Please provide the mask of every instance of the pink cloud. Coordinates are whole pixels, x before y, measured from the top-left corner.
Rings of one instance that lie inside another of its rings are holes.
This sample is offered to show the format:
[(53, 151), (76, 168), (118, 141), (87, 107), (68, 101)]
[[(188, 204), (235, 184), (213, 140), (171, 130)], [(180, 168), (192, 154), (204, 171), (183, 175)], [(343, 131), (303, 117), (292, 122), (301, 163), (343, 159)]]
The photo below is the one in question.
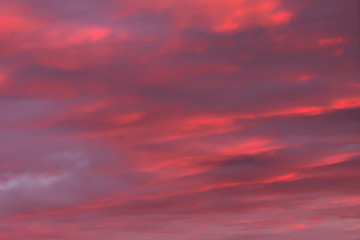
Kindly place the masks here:
[(304, 224), (295, 224), (293, 225), (289, 225), (288, 224), (287, 229), (293, 230), (304, 229), (308, 228), (308, 226)]
[(359, 167), (359, 75), (356, 52), (357, 46), (355, 1), (332, 1), (326, 4), (320, 1), (264, 0), (196, 0), (156, 0), (64, 1), (20, 0), (2, 0), (0, 8), (0, 167), (0, 239), (69, 239), (73, 240), (122, 239), (146, 240), (159, 239), (185, 240), (244, 239), (275, 240), (316, 238), (320, 240), (353, 240), (359, 233), (360, 206), (358, 197)]

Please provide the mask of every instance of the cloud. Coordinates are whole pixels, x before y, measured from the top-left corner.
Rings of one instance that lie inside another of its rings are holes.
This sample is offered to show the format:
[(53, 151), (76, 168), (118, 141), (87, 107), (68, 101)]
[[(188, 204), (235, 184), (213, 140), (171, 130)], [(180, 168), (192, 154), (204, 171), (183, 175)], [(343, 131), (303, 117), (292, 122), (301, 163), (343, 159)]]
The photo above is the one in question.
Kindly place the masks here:
[(1, 0), (0, 5), (0, 218), (0, 239), (106, 239), (128, 239), (141, 240), (164, 239), (226, 240), (239, 239), (307, 239), (354, 240), (359, 234), (359, 155), (360, 114), (357, 25), (358, 17), (356, 1), (314, 0), (236, 0), (153, 0), (111, 0), (104, 2), (92, 0)]

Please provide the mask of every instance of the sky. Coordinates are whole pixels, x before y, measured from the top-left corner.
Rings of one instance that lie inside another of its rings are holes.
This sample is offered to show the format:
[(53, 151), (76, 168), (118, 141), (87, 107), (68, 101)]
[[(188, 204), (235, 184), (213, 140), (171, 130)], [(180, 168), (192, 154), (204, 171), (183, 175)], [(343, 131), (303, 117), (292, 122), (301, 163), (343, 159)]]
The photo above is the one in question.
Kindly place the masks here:
[(0, 0), (0, 240), (292, 240), (314, 239), (321, 240), (360, 240), (360, 119), (359, 8), (357, 0), (67, 0)]

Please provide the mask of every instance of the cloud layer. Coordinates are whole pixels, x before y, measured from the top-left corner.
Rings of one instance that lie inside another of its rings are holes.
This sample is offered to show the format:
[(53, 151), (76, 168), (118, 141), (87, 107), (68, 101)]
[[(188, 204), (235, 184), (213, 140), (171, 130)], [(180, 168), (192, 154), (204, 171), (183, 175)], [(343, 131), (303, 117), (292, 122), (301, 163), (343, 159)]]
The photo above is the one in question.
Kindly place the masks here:
[(97, 240), (131, 239), (136, 240), (236, 240), (240, 239), (281, 240), (319, 239), (324, 240), (359, 240), (360, 230), (360, 152), (360, 95), (358, 29), (357, 1), (315, 0), (152, 0), (112, 0), (106, 1), (84, 0), (0, 0), (0, 240), (44, 239)]

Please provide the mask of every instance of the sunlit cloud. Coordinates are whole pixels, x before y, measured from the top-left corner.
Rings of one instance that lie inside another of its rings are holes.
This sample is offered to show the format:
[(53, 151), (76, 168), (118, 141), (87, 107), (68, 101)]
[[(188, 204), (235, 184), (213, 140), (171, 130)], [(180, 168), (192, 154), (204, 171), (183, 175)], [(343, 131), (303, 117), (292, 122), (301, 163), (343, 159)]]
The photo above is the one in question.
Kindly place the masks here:
[(229, 240), (240, 239), (283, 240), (287, 239), (354, 240), (359, 234), (360, 204), (358, 183), (360, 179), (360, 121), (360, 91), (358, 62), (357, 1), (231, 0), (119, 0), (100, 1), (88, 0), (1, 0), (0, 7), (0, 240), (45, 239), (96, 240), (100, 239), (167, 240)]

